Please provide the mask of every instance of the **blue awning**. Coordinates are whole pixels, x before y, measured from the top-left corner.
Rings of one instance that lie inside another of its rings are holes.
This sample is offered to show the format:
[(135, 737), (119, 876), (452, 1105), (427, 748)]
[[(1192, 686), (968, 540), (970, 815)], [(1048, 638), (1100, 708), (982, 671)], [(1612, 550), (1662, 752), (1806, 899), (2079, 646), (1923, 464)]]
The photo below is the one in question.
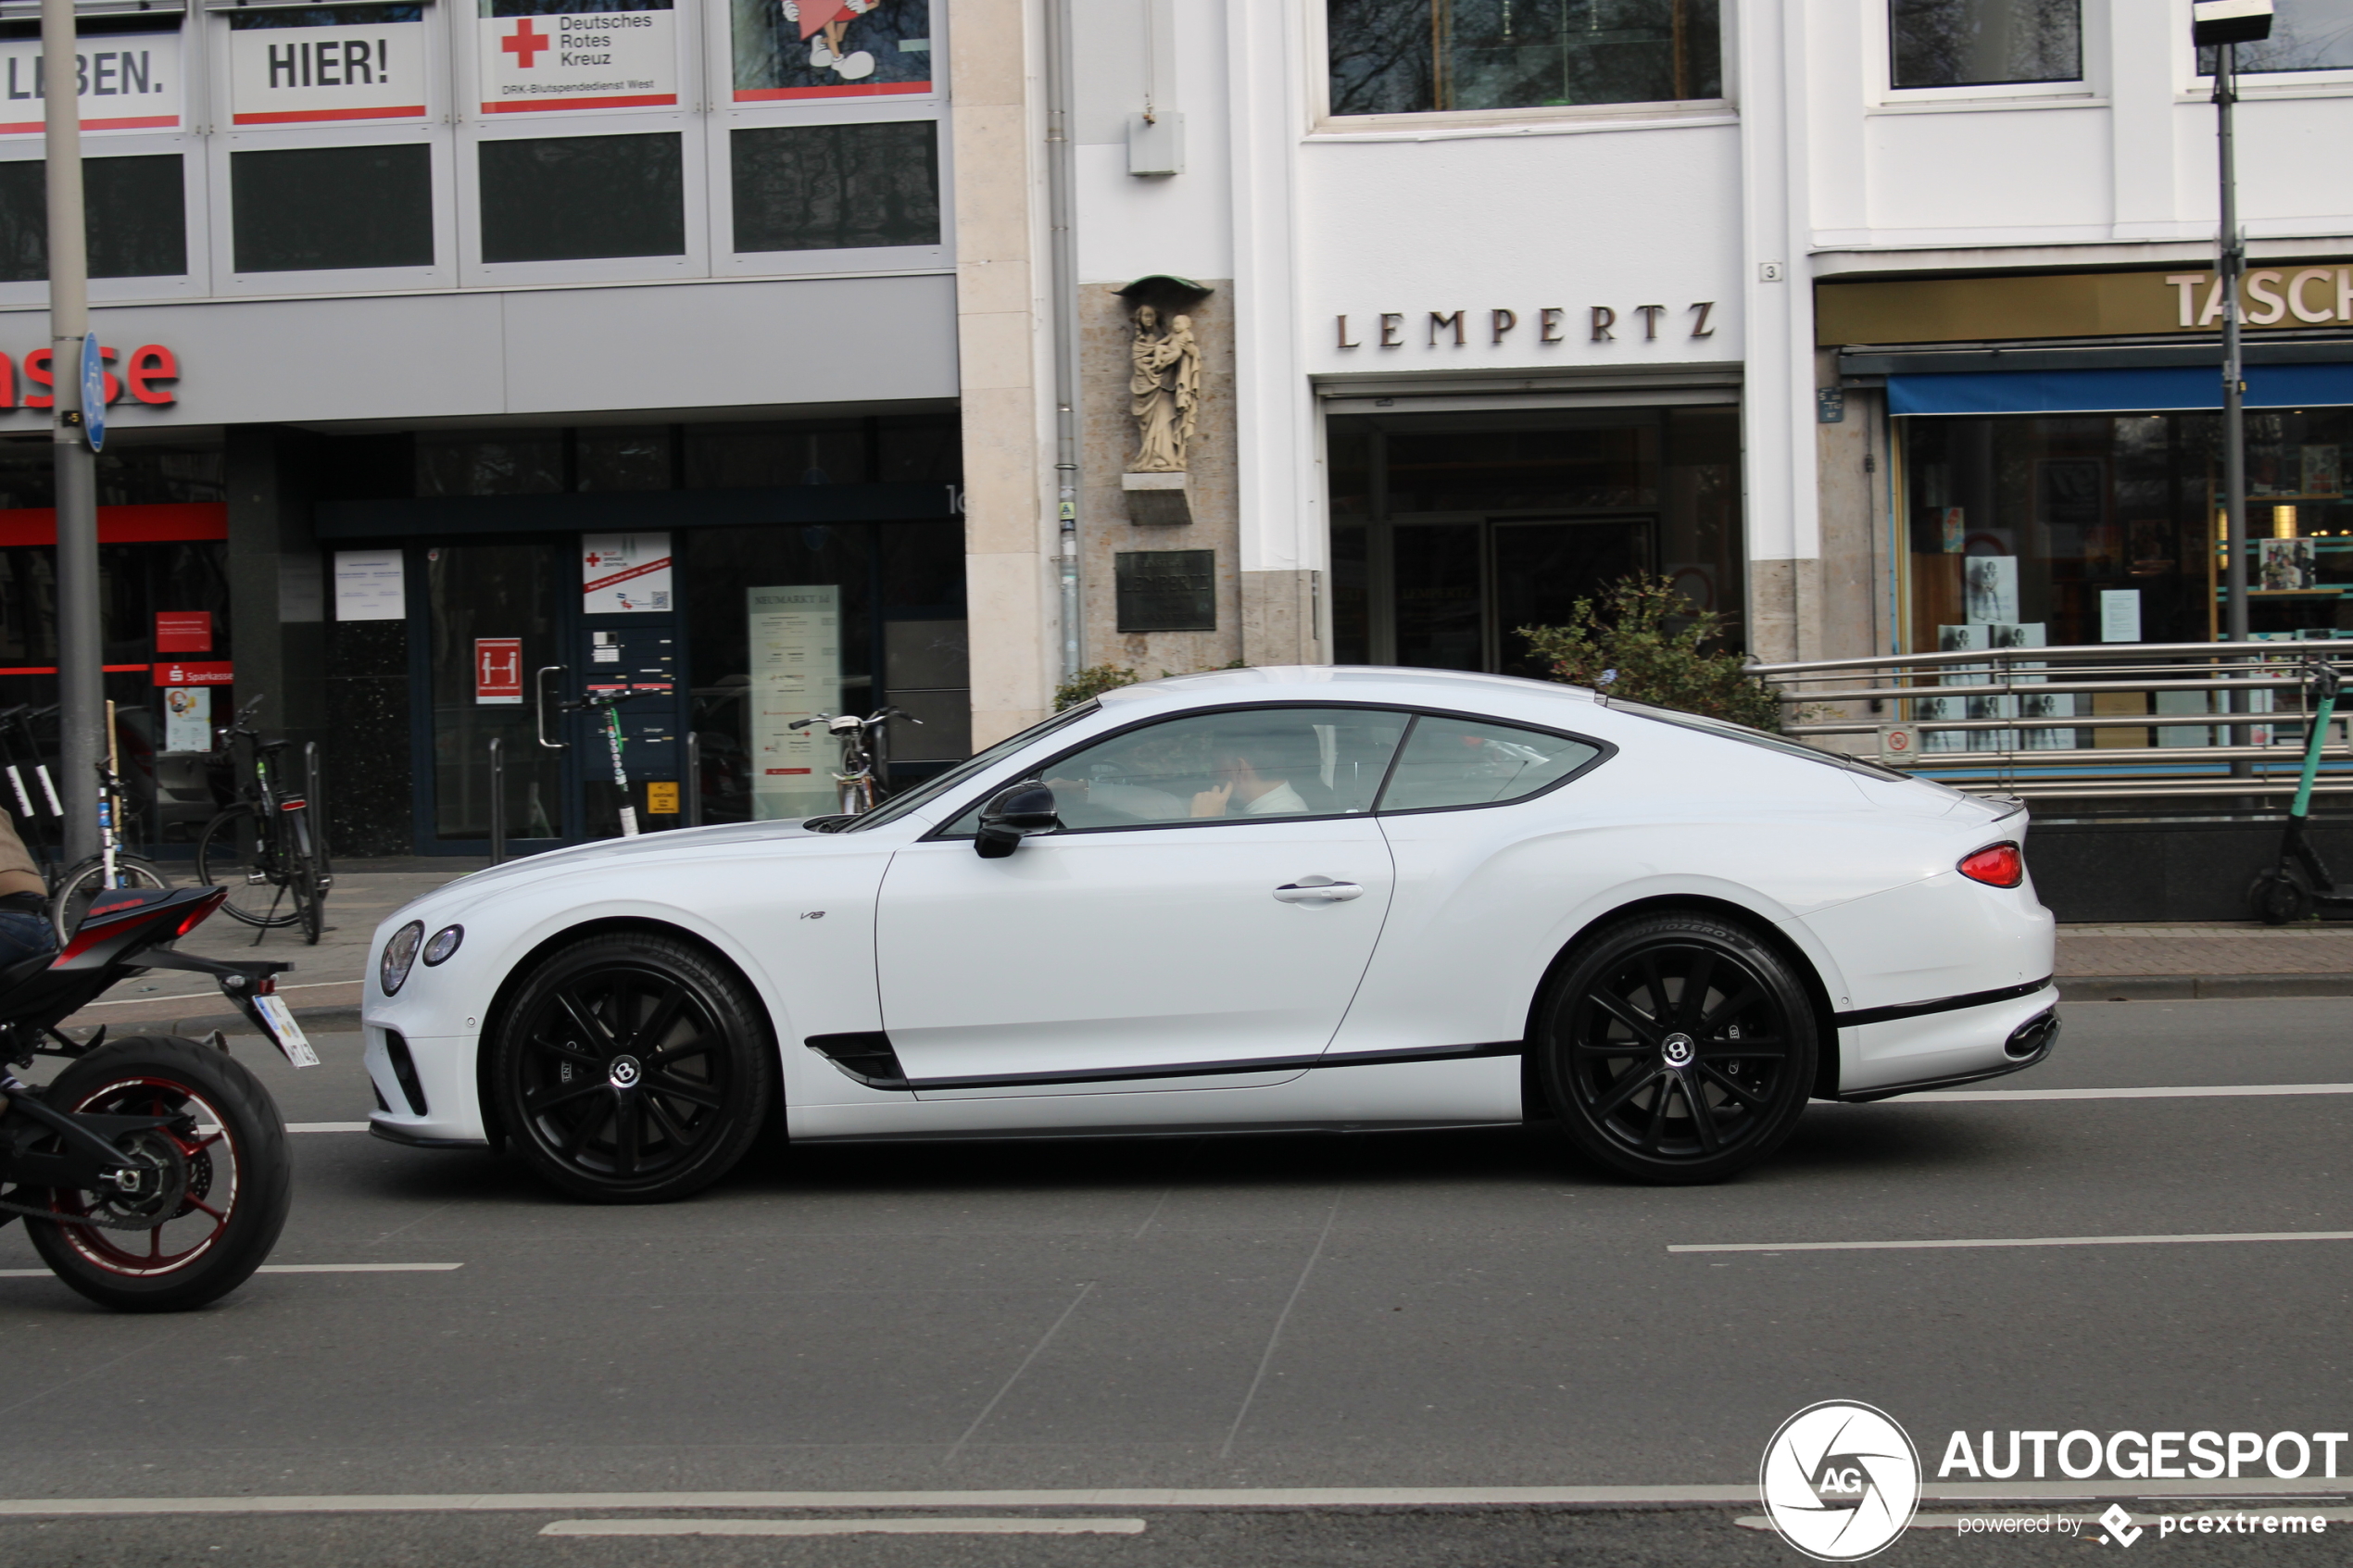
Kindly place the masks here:
[[(2050, 412), (2152, 412), (2174, 410), (2219, 410), (2223, 403), (2220, 364), (2212, 366), (1892, 374), (1885, 381), (1892, 415), (1969, 415)], [(2247, 366), (2246, 405), (2261, 408), (2353, 405), (2353, 363)]]

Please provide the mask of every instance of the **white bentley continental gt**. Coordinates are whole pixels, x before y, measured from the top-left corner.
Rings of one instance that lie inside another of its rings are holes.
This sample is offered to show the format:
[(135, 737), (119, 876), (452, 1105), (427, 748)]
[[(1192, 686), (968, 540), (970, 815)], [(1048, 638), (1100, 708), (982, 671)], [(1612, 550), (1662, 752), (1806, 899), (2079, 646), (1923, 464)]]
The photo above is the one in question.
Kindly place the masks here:
[(1856, 1101), (2012, 1073), (2044, 1059), (2057, 1035), (2053, 922), (2025, 874), (2025, 811), (1754, 731), (1532, 681), (1417, 670), (1339, 667), (1224, 671), (1119, 689), (1055, 717), (862, 816), (731, 824), (597, 843), (471, 874), (405, 907), (376, 932), (363, 1011), (375, 1134), (417, 1148), (510, 1146), (566, 1192), (606, 1202), (674, 1199), (726, 1173), (773, 1116), (797, 1142), (1465, 1127), (1555, 1119), (1592, 1159), (1645, 1182), (1713, 1182), (1770, 1155), (1813, 1098)]

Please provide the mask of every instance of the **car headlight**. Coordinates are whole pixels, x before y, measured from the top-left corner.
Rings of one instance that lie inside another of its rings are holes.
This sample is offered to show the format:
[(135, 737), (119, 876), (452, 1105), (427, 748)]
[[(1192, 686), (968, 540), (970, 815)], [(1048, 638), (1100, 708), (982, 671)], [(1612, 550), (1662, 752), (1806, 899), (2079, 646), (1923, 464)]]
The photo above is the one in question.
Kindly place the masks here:
[(412, 921), (397, 930), (387, 943), (380, 961), (380, 981), (383, 991), (387, 997), (396, 995), (409, 977), (417, 957), (424, 931), (423, 922)]
[(462, 925), (452, 924), (437, 932), (424, 947), (422, 955), (423, 964), (435, 967), (445, 961), (457, 951), (463, 938), (464, 931)]

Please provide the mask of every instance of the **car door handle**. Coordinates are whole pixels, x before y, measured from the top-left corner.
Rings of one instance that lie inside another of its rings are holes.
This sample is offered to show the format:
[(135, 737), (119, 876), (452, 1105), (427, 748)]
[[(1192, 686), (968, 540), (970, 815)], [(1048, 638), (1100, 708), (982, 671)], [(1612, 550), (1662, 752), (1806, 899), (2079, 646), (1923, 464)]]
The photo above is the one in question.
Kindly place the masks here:
[(1289, 903), (1334, 903), (1349, 901), (1361, 897), (1365, 889), (1354, 883), (1337, 882), (1319, 877), (1309, 877), (1297, 883), (1286, 884), (1274, 890), (1273, 897), (1278, 901)]

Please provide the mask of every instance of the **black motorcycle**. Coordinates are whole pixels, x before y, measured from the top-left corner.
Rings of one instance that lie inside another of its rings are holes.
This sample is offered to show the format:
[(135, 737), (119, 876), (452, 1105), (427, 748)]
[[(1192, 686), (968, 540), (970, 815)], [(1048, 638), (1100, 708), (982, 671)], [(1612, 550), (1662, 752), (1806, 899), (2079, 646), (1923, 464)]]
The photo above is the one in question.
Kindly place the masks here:
[[(102, 891), (61, 950), (0, 969), (0, 1225), (21, 1218), (41, 1258), (72, 1289), (109, 1308), (143, 1311), (182, 1311), (208, 1303), (242, 1284), (267, 1259), (290, 1209), (292, 1172), (284, 1125), (271, 1095), (216, 1034), (208, 1043), (161, 1035), (74, 1042), (57, 1025), (119, 981), (160, 968), (204, 973), (298, 1068), (318, 1060), (273, 985), (282, 961), (224, 962), (181, 953), (170, 946), (220, 909), (229, 890), (216, 886)], [(73, 1059), (44, 1086), (21, 1083), (11, 1069), (30, 1066), (36, 1053)]]

